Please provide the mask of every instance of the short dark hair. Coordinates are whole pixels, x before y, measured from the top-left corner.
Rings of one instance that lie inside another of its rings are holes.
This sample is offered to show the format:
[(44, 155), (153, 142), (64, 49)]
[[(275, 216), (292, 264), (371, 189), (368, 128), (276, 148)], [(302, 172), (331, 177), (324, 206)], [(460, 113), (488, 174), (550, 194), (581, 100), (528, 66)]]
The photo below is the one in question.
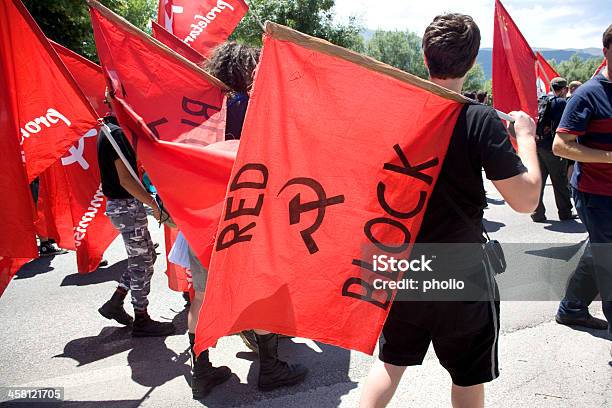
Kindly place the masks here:
[(467, 15), (452, 13), (437, 16), (426, 29), (423, 38), (422, 45), (428, 68), (431, 77), (443, 79), (463, 77), (471, 68), (478, 54), (480, 46), (480, 31), (477, 25), (471, 17)]
[(234, 91), (242, 93), (247, 93), (252, 85), (253, 79), (253, 73), (259, 60), (260, 52), (259, 48), (241, 44), (231, 41), (220, 45), (214, 49), (210, 58), (205, 65), (205, 70), (213, 76), (227, 85)]
[(608, 27), (603, 34), (603, 47), (608, 49), (612, 42), (612, 24), (608, 26)]

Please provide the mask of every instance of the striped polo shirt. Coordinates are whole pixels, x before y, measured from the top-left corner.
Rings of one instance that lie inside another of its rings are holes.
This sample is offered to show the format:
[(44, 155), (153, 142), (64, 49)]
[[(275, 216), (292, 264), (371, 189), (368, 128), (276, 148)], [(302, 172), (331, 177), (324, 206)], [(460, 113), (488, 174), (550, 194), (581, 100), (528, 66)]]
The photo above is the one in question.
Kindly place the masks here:
[[(556, 132), (576, 135), (578, 144), (601, 150), (612, 151), (612, 82), (600, 73), (577, 89), (568, 102)], [(583, 163), (577, 162), (571, 182), (572, 186), (582, 192), (608, 196), (612, 196), (612, 164), (598, 163)]]

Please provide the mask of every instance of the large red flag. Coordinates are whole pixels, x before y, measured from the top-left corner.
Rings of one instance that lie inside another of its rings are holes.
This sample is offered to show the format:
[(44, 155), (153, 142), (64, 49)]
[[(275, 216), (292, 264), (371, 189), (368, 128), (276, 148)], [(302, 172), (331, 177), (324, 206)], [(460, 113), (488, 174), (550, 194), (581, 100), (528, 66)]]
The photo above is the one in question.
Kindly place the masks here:
[(94, 111), (78, 89), (73, 79), (40, 29), (19, 0), (3, 0), (0, 4), (0, 24), (3, 34), (0, 38), (0, 57), (3, 61), (3, 72), (8, 84), (4, 90), (7, 103), (14, 107), (16, 121), (18, 132), (15, 136), (22, 145), (28, 178), (30, 182), (62, 156), (71, 145), (96, 125)]
[[(143, 33), (123, 19), (95, 1), (89, 1), (96, 42), (102, 65), (112, 84), (115, 100), (121, 100), (133, 114), (124, 114), (123, 104), (116, 110), (121, 126), (129, 128), (138, 156), (172, 216), (204, 264), (208, 265), (215, 231), (237, 144), (223, 142), (225, 135), (225, 105), (224, 92), (229, 89), (221, 82), (159, 42)], [(148, 135), (158, 139), (160, 143), (152, 143)], [(210, 145), (210, 149), (197, 149)], [(147, 124), (141, 126), (141, 118)]]
[[(198, 352), (214, 345), (221, 336), (253, 328), (308, 338), (372, 354), (390, 306), (392, 293), (374, 289), (372, 282), (378, 275), (369, 270), (368, 244), (386, 255), (407, 252), (417, 235), (428, 200), (440, 170), (463, 99), (457, 94), (368, 58), (325, 42), (268, 22), (262, 55), (246, 117), (240, 150), (233, 169), (209, 271), (205, 300), (198, 323), (196, 348)], [(395, 281), (398, 276), (378, 276)]]
[(168, 31), (204, 56), (208, 56), (213, 48), (227, 40), (248, 10), (248, 5), (242, 0), (159, 0), (158, 23)]
[(536, 56), (512, 19), (500, 1), (496, 0), (495, 6), (494, 27), (493, 60), (492, 82), (495, 108), (504, 112), (522, 110), (535, 119), (537, 116), (537, 95), (535, 70), (536, 62)]
[(208, 75), (201, 69), (160, 42), (147, 35), (95, 1), (89, 1), (90, 11), (98, 53), (104, 70), (115, 94), (125, 100), (145, 121), (148, 126), (160, 140), (206, 145), (223, 140), (225, 135), (225, 115), (224, 90), (228, 88), (219, 81)]
[(195, 50), (187, 45), (171, 33), (154, 21), (151, 21), (152, 25), (152, 32), (154, 37), (161, 42), (179, 54), (197, 65), (201, 65), (206, 62), (206, 58)]
[(536, 71), (537, 93), (538, 98), (543, 95), (546, 95), (551, 89), (551, 80), (556, 77), (560, 76), (557, 72), (548, 62), (540, 52), (536, 52), (536, 56), (537, 60), (536, 65)]

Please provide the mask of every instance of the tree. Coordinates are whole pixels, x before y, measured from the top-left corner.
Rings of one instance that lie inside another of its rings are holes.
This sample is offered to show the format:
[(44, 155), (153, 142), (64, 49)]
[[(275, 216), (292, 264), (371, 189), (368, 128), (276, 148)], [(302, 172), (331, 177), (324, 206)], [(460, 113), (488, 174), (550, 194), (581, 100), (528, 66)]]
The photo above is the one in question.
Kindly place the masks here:
[(377, 30), (371, 39), (367, 42), (366, 49), (367, 55), (404, 71), (423, 78), (428, 78), (428, 72), (425, 66), (421, 48), (421, 38), (414, 33), (406, 31), (389, 31)]
[(568, 60), (558, 63), (554, 60), (549, 61), (554, 68), (561, 76), (569, 81), (577, 80), (583, 82), (588, 81), (601, 63), (602, 58), (596, 57), (585, 59), (580, 58), (577, 54), (573, 54)]
[[(98, 61), (88, 9), (86, 3), (81, 0), (23, 0), (24, 4), (28, 9), (43, 31), (49, 38), (94, 61)], [(103, 4), (124, 17), (142, 30), (147, 30), (150, 19), (155, 15), (158, 0), (100, 0)]]
[(482, 65), (480, 63), (476, 63), (470, 70), (464, 83), (463, 88), (464, 91), (474, 91), (474, 92), (485, 89), (486, 84), (484, 72)]
[(347, 24), (334, 23), (334, 8), (335, 0), (249, 0), (250, 11), (238, 26), (231, 38), (239, 42), (253, 45), (261, 46), (262, 30), (255, 16), (256, 14), (263, 23), (267, 20), (290, 27), (304, 33), (327, 40), (337, 45), (359, 51), (363, 51), (363, 39), (360, 34), (363, 29), (355, 17), (350, 18)]

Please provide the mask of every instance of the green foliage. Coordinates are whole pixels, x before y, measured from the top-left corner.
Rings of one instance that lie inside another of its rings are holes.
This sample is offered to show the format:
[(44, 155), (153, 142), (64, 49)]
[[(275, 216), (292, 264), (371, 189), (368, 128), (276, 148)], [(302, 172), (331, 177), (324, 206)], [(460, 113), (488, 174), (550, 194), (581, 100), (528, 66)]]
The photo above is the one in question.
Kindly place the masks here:
[(426, 79), (429, 75), (424, 63), (421, 47), (421, 38), (414, 33), (406, 31), (389, 31), (377, 30), (371, 39), (366, 43), (366, 54), (374, 58), (404, 71)]
[[(51, 39), (92, 60), (97, 61), (97, 57), (87, 5), (84, 0), (22, 0), (45, 34)], [(156, 14), (157, 0), (101, 0), (100, 2), (138, 27), (143, 30), (147, 30), (149, 21)]]
[(463, 88), (464, 91), (475, 91), (484, 90), (486, 84), (484, 72), (482, 65), (477, 62), (469, 71), (465, 82)]
[(250, 11), (238, 26), (231, 38), (236, 41), (252, 45), (261, 46), (262, 40), (262, 29), (258, 23), (255, 14), (263, 23), (267, 20), (290, 27), (304, 33), (327, 40), (341, 46), (363, 52), (363, 39), (360, 34), (362, 27), (355, 18), (350, 18), (347, 24), (339, 24), (334, 22), (334, 0), (249, 0)]
[(569, 82), (576, 80), (583, 82), (583, 83), (589, 80), (602, 61), (602, 57), (595, 57), (587, 59), (582, 59), (576, 53), (568, 60), (558, 63), (554, 60), (549, 61), (558, 73)]

